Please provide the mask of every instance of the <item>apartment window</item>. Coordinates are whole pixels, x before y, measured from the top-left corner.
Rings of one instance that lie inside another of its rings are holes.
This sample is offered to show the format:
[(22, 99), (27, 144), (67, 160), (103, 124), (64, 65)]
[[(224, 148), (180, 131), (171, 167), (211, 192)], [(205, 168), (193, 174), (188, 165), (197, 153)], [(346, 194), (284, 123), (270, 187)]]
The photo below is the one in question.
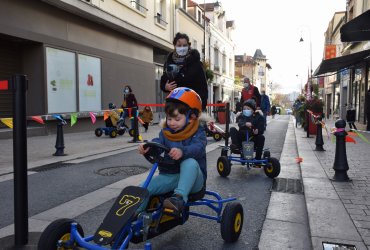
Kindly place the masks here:
[(233, 68), (233, 66), (232, 59), (229, 59), (229, 75), (232, 76)]
[(132, 7), (139, 11), (143, 13), (147, 13), (145, 12), (149, 10), (143, 5), (145, 5), (145, 1), (144, 3), (145, 0), (131, 0), (130, 2)]
[(187, 6), (187, 0), (182, 0), (181, 4), (181, 8), (185, 10), (186, 12)]
[(192, 45), (190, 46), (194, 49), (197, 49), (198, 48), (197, 41), (198, 40), (193, 39)]
[(198, 13), (197, 16), (197, 21), (202, 24), (202, 13), (199, 9), (197, 12)]
[(220, 70), (219, 61), (219, 52), (218, 48), (214, 48), (214, 69), (215, 71), (219, 71)]
[(156, 0), (156, 7), (157, 13), (155, 17), (157, 23), (163, 26), (165, 26), (167, 25), (166, 18), (166, 0)]
[(226, 74), (226, 56), (224, 53), (222, 56), (222, 73), (225, 74)]

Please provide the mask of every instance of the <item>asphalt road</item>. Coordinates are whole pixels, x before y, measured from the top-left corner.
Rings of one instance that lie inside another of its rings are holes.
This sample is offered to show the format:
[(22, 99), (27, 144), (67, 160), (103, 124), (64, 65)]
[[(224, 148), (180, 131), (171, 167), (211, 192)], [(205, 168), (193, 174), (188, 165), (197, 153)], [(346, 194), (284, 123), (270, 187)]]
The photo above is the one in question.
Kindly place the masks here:
[[(220, 150), (216, 149), (207, 154), (208, 166), (208, 172), (207, 189), (216, 191), (224, 197), (237, 197), (244, 209), (244, 223), (242, 233), (238, 241), (233, 244), (225, 244), (221, 238), (220, 225), (216, 222), (200, 218), (190, 218), (183, 226), (179, 226), (152, 240), (153, 249), (257, 249), (258, 244), (270, 197), (270, 189), (273, 181), (264, 175), (263, 169), (254, 169), (248, 170), (243, 166), (237, 164), (232, 166), (231, 174), (226, 178), (220, 177), (216, 169), (217, 159), (220, 155)], [(39, 168), (39, 173), (30, 175), (28, 179), (29, 191), (29, 216), (36, 214), (54, 207), (127, 177), (133, 174), (138, 174), (146, 171), (152, 165), (134, 151), (129, 152), (79, 164), (67, 165), (56, 165)], [(289, 118), (281, 115), (278, 119), (273, 119), (269, 124), (265, 135), (266, 139), (265, 146), (271, 149), (271, 156), (279, 159), (283, 146)], [(13, 181), (0, 182), (0, 228), (13, 223)], [(84, 227), (85, 235), (94, 233), (112, 204), (113, 200), (109, 201), (75, 218)], [(133, 248), (141, 248), (141, 244), (137, 245), (131, 244)], [(209, 210), (206, 208), (197, 208), (205, 211)], [(209, 142), (215, 142), (210, 137)]]

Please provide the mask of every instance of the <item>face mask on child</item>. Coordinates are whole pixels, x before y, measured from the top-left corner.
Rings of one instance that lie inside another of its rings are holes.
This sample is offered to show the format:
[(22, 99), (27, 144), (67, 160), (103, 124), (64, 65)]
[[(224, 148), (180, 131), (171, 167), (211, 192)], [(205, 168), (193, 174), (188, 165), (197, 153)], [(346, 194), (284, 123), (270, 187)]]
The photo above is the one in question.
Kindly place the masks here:
[(129, 93), (129, 89), (127, 88), (125, 88), (124, 91), (124, 93)]
[(252, 110), (245, 109), (247, 110), (243, 110), (243, 115), (247, 117), (250, 117), (252, 114), (253, 113)]

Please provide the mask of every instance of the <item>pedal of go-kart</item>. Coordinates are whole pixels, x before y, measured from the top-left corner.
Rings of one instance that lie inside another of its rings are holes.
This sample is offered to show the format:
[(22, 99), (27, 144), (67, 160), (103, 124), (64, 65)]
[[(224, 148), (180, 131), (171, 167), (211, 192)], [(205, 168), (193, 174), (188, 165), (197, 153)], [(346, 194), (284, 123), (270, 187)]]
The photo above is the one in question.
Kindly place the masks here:
[(126, 224), (131, 220), (139, 206), (141, 205), (144, 200), (148, 195), (147, 189), (141, 187), (133, 186), (125, 187), (115, 201), (112, 207), (104, 219), (102, 223), (95, 233), (93, 239), (95, 243), (102, 245), (106, 245), (111, 243), (115, 237)]

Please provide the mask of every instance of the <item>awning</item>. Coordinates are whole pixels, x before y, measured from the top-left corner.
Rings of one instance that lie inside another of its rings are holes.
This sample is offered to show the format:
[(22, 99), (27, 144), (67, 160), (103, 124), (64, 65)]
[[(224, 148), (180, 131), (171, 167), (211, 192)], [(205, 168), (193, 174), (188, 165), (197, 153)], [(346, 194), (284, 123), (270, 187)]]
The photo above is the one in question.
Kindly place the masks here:
[(348, 22), (342, 26), (340, 30), (341, 36), (341, 41), (344, 42), (348, 42), (365, 41), (370, 40), (370, 10), (367, 10), (367, 11), (356, 17)]
[(327, 60), (323, 60), (314, 74), (315, 76), (330, 72), (335, 72), (348, 67), (353, 66), (366, 60), (370, 60), (370, 50), (366, 50), (364, 51), (363, 51), (347, 55), (329, 59)]

